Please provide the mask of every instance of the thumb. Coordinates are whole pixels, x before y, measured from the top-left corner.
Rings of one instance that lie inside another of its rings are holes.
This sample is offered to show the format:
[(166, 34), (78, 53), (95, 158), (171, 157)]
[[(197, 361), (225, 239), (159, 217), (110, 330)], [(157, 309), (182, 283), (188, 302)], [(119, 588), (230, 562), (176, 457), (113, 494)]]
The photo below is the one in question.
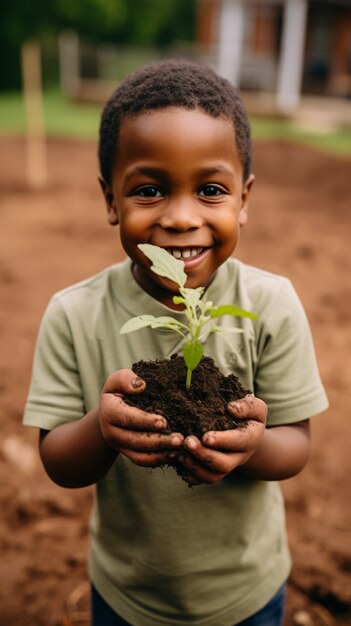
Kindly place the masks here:
[(108, 377), (103, 388), (103, 393), (132, 394), (137, 394), (143, 392), (146, 386), (146, 383), (130, 369), (123, 369), (115, 372)]
[(254, 420), (265, 424), (267, 419), (268, 412), (268, 408), (265, 402), (252, 394), (248, 394), (241, 399), (229, 402), (228, 405), (228, 409), (232, 416), (239, 419), (248, 420)]

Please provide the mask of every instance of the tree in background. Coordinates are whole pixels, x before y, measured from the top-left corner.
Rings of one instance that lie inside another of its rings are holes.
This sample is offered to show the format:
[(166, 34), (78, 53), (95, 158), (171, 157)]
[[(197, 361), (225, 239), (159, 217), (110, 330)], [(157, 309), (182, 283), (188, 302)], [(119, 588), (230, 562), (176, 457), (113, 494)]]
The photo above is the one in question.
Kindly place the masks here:
[(108, 41), (118, 44), (151, 45), (165, 47), (177, 40), (193, 40), (195, 25), (195, 0), (120, 0), (83, 0), (76, 2), (68, 0), (3, 0), (2, 4), (0, 24), (0, 91), (19, 89), (21, 84), (20, 53), (21, 45), (26, 39), (33, 38), (54, 42), (59, 32), (65, 29), (72, 29), (77, 31), (81, 37), (93, 43)]

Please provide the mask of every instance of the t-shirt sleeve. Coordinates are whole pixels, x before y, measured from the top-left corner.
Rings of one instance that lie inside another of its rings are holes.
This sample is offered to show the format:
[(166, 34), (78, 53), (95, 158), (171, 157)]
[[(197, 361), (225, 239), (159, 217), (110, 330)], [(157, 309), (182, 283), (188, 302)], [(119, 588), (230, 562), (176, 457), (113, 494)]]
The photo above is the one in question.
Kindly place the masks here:
[(325, 410), (328, 406), (328, 401), (320, 378), (309, 324), (303, 307), (289, 280), (284, 280), (276, 296), (272, 298), (263, 315), (264, 319), (258, 341), (258, 356), (255, 377), (255, 394), (266, 402), (269, 408), (268, 425), (274, 425), (291, 423), (307, 419)]
[(72, 336), (68, 319), (58, 297), (54, 296), (45, 313), (40, 327), (35, 350), (31, 382), (23, 420), (23, 424), (50, 430), (59, 424), (81, 418), (85, 413), (83, 395)]

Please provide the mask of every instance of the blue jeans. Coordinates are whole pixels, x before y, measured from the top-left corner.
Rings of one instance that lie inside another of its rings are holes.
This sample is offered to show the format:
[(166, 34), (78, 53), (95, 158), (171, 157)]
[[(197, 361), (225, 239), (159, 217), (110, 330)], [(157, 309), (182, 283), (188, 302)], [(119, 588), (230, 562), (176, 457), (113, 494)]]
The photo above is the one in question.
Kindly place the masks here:
[[(239, 623), (235, 626), (283, 626), (283, 622), (285, 603), (286, 584), (284, 584), (266, 606), (250, 617)], [(103, 599), (97, 591), (92, 585), (92, 626), (133, 626), (115, 613), (112, 609)]]

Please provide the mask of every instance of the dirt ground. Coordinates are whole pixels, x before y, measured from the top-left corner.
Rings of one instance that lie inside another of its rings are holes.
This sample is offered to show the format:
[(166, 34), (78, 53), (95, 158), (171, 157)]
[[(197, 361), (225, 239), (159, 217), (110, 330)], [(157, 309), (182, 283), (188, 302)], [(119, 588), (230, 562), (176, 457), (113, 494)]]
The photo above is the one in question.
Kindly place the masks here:
[[(86, 560), (88, 521), (92, 495), (91, 489), (69, 491), (55, 486), (45, 475), (37, 456), (37, 431), (21, 427), (21, 416), (28, 388), (35, 337), (44, 309), (52, 292), (86, 277), (123, 257), (115, 231), (107, 225), (96, 177), (96, 146), (90, 142), (51, 140), (48, 145), (49, 183), (44, 190), (30, 191), (24, 181), (25, 148), (21, 138), (0, 140), (1, 169), (0, 174), (0, 327), (1, 341), (0, 364), (0, 543), (1, 549), (0, 584), (0, 623), (6, 626), (88, 625)], [(251, 219), (242, 234), (237, 256), (248, 262), (290, 277), (303, 301), (310, 320), (321, 372), (330, 399), (330, 410), (313, 420), (313, 448), (310, 462), (301, 475), (283, 483), (287, 509), (287, 520), (294, 563), (289, 589), (286, 626), (351, 626), (351, 497), (350, 486), (351, 464), (350, 444), (351, 440), (351, 322), (350, 189), (351, 159), (327, 156), (312, 149), (276, 142), (258, 144), (255, 149), (254, 169), (257, 179), (251, 202)]]

